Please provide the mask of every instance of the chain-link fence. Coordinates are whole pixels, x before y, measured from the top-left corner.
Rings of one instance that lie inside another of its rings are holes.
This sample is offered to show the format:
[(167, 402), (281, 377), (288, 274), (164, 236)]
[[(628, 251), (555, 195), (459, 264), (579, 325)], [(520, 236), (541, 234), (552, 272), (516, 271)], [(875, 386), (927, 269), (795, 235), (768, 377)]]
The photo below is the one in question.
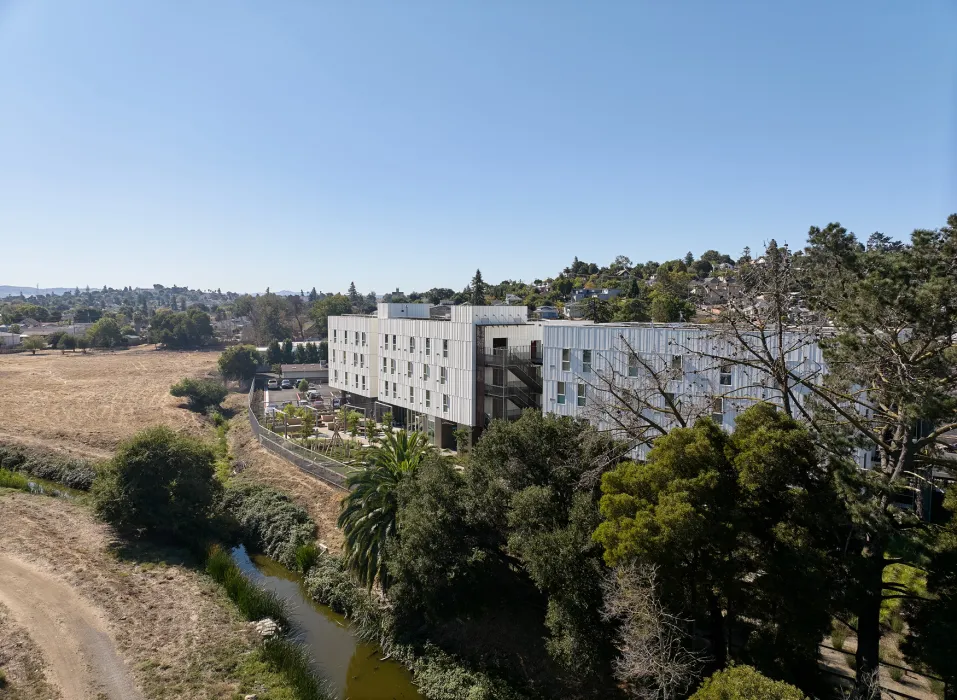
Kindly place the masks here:
[(267, 450), (292, 463), (305, 472), (333, 486), (345, 490), (347, 466), (337, 461), (304, 448), (292, 442), (262, 426), (254, 409), (255, 380), (251, 385), (248, 397), (248, 415), (251, 428), (259, 443)]

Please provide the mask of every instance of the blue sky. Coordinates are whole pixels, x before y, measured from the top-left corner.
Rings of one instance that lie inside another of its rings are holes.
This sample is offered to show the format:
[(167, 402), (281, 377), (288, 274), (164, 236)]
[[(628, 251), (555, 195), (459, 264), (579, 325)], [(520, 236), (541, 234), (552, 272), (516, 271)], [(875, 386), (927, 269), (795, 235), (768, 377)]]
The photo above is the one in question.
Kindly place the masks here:
[(621, 253), (635, 260), (667, 259), (715, 248), (735, 255), (772, 237), (801, 245), (808, 227), (836, 220), (864, 236), (877, 229), (898, 237), (917, 227), (938, 227), (957, 207), (957, 13), (948, 0), (861, 0), (792, 2), (477, 0), (319, 2), (0, 0), (0, 283), (51, 286), (180, 284), (245, 291), (292, 289), (343, 290), (353, 279), (361, 291), (465, 286), (477, 266), (488, 281), (556, 275), (574, 257), (605, 264)]

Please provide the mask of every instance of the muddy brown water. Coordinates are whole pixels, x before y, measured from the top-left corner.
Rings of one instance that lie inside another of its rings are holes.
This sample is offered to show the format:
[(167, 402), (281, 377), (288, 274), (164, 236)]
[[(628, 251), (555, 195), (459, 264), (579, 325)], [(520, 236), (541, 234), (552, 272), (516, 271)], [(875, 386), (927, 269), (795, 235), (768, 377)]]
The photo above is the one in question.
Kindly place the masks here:
[(305, 645), (312, 658), (318, 673), (329, 682), (341, 700), (424, 700), (412, 682), (412, 675), (403, 665), (390, 660), (382, 661), (383, 652), (377, 645), (360, 641), (349, 627), (346, 618), (328, 607), (313, 602), (302, 586), (302, 577), (267, 557), (260, 555), (249, 555), (243, 546), (232, 551), (234, 560), (243, 572), (264, 588), (273, 592), (286, 602), (295, 638)]

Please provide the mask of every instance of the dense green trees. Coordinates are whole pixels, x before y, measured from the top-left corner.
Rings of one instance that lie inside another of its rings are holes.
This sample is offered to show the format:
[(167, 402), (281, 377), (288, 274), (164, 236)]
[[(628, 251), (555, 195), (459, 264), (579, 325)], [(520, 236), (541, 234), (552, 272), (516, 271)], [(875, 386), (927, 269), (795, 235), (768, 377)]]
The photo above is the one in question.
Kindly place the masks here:
[(218, 368), (221, 375), (225, 379), (248, 380), (255, 376), (257, 368), (263, 359), (252, 345), (236, 345), (226, 349), (218, 360)]
[(127, 537), (145, 537), (191, 544), (208, 531), (221, 490), (214, 471), (215, 455), (211, 448), (194, 439), (178, 435), (167, 427), (155, 427), (140, 432), (119, 446), (114, 457), (107, 467), (99, 472), (93, 487), (94, 508), (98, 515), (115, 527), (120, 534)]
[[(610, 566), (634, 561), (657, 567), (668, 608), (695, 621), (707, 632), (710, 652), (720, 667), (733, 657), (748, 660), (776, 676), (806, 682), (815, 675), (818, 644), (830, 625), (828, 590), (833, 590), (833, 568), (839, 549), (843, 509), (834, 484), (833, 467), (822, 458), (808, 432), (769, 405), (761, 403), (739, 415), (734, 433), (730, 436), (706, 418), (691, 428), (677, 429), (657, 440), (646, 464), (624, 463), (603, 477), (600, 507), (604, 520), (594, 533)], [(730, 645), (731, 638), (745, 640), (744, 647)]]
[(196, 308), (191, 308), (185, 311), (178, 312), (167, 309), (160, 309), (153, 315), (148, 328), (148, 334), (150, 342), (164, 345), (169, 348), (179, 349), (199, 347), (209, 344), (213, 338), (213, 328), (208, 314)]
[(123, 339), (118, 322), (113, 317), (104, 317), (95, 322), (87, 331), (86, 336), (89, 343), (92, 347), (110, 348), (123, 344)]
[(328, 334), (328, 317), (345, 314), (353, 312), (352, 303), (347, 296), (340, 294), (325, 297), (315, 302), (309, 310), (309, 314), (316, 326), (316, 332), (319, 337), (326, 337)]
[(387, 431), (382, 441), (371, 451), (366, 465), (349, 475), (347, 482), (350, 492), (342, 502), (342, 510), (337, 523), (345, 535), (345, 554), (347, 562), (358, 578), (370, 589), (377, 579), (383, 587), (387, 587), (390, 581), (385, 565), (385, 549), (389, 538), (394, 536), (398, 504), (398, 488), (402, 481), (412, 477), (431, 449), (423, 434)]

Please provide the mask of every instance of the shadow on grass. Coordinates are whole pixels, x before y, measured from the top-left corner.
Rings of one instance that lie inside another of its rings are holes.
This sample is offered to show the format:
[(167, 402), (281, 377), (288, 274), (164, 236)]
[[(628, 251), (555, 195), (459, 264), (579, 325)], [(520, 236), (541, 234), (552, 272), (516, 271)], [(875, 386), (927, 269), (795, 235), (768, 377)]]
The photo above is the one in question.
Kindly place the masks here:
[(204, 571), (206, 544), (188, 547), (172, 543), (157, 543), (152, 541), (117, 539), (109, 547), (110, 553), (119, 560), (137, 564), (146, 564), (168, 566), (179, 566), (200, 571)]

